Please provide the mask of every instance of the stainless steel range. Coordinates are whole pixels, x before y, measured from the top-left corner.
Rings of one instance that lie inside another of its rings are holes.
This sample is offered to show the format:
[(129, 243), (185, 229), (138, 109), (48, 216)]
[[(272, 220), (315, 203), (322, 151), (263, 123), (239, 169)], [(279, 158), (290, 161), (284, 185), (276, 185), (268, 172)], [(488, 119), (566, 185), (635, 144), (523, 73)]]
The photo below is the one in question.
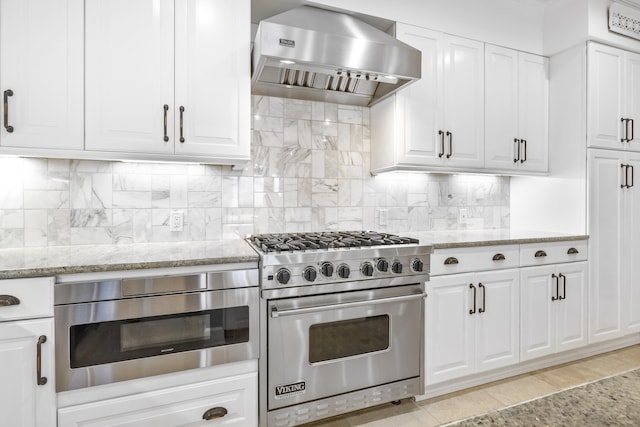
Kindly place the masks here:
[(260, 254), (261, 317), (260, 370), (260, 426), (295, 426), (355, 410), (420, 394), (423, 389), (423, 354), (424, 286), (428, 279), (430, 246), (420, 246), (415, 239), (374, 232), (325, 232), (321, 233), (252, 235), (247, 240)]

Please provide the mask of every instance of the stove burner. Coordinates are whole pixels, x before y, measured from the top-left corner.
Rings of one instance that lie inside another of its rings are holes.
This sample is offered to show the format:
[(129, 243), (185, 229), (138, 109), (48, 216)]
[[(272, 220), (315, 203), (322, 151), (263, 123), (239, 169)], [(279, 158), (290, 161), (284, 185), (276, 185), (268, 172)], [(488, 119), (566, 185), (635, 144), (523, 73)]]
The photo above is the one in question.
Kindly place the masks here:
[(287, 233), (265, 234), (252, 235), (250, 238), (254, 245), (265, 253), (276, 252), (289, 252), (322, 249), (345, 248), (352, 248), (393, 245), (410, 244), (417, 244), (419, 240), (390, 234), (367, 231), (353, 231), (351, 232), (330, 232), (308, 233)]

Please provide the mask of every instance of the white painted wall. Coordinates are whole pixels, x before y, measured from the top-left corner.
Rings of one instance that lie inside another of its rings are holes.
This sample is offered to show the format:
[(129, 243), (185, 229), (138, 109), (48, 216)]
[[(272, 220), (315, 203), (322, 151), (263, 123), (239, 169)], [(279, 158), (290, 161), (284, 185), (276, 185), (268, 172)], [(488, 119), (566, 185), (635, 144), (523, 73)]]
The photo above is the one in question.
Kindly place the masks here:
[(380, 17), (394, 21), (406, 23), (524, 51), (541, 55), (543, 51), (543, 22), (544, 8), (542, 3), (533, 0), (398, 0), (391, 2), (387, 0), (313, 0), (304, 3), (342, 11), (350, 11)]
[[(610, 32), (608, 28), (608, 8), (615, 2), (611, 0), (554, 0), (545, 9), (543, 22), (544, 42), (543, 50), (545, 55), (550, 56), (576, 45), (577, 43), (589, 40), (595, 40), (609, 45), (640, 52), (640, 40)], [(637, 8), (640, 14), (640, 0), (619, 0), (617, 2), (622, 3), (627, 6)]]

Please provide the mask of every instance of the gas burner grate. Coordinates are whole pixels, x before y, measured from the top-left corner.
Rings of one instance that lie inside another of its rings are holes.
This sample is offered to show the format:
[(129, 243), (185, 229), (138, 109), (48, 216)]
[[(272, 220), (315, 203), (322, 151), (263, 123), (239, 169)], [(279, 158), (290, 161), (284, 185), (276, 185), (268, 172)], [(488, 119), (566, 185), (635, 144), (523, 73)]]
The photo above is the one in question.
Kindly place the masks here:
[(324, 249), (355, 248), (377, 246), (412, 244), (420, 242), (416, 239), (389, 234), (370, 231), (348, 231), (346, 232), (289, 233), (260, 234), (251, 236), (248, 239), (258, 248), (264, 253), (279, 252), (291, 252)]

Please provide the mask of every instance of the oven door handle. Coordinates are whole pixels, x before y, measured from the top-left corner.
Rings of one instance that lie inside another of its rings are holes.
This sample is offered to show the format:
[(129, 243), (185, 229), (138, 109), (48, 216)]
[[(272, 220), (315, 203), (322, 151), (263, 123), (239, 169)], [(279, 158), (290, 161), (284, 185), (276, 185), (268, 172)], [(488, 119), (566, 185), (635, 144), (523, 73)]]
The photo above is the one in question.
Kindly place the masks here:
[(370, 305), (375, 305), (395, 302), (415, 300), (424, 298), (425, 294), (421, 292), (420, 294), (416, 294), (392, 297), (373, 300), (368, 300), (348, 302), (324, 305), (315, 306), (292, 309), (279, 310), (276, 305), (272, 305), (270, 310), (272, 318), (277, 318), (283, 316), (310, 313), (335, 309), (351, 308)]

